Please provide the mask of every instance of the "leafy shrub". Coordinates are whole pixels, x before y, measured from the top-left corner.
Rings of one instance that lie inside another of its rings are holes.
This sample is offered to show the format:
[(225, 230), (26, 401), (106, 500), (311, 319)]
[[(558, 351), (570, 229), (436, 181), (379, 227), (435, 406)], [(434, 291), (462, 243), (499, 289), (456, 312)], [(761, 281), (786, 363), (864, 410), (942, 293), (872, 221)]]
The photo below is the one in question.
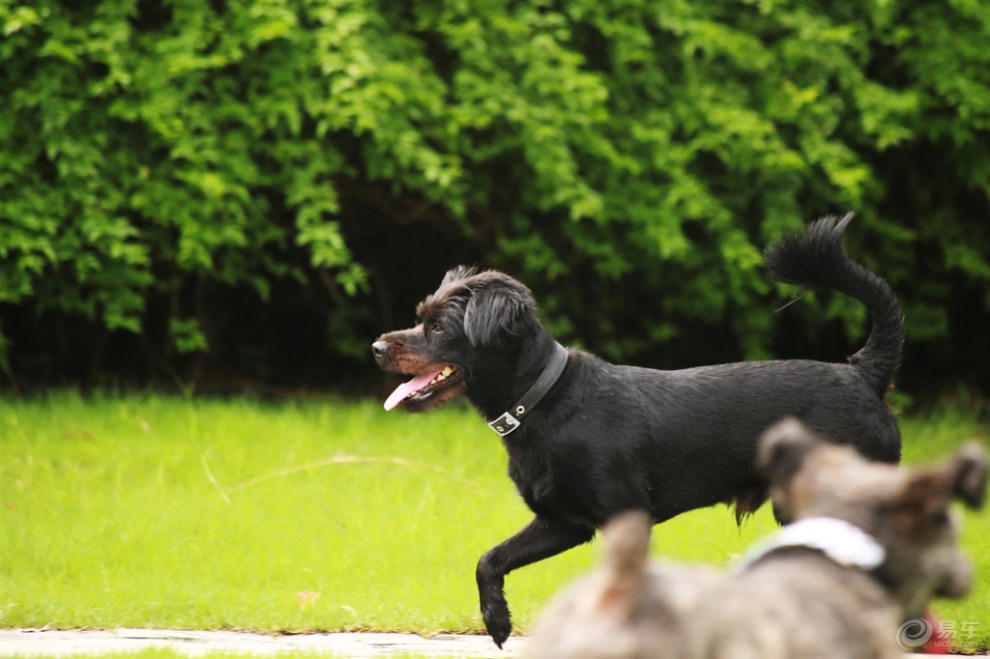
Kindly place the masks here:
[[(216, 354), (219, 342), (240, 340), (216, 328), (232, 290), (254, 290), (253, 304), (279, 309), (271, 290), (325, 290), (329, 300), (309, 320), (326, 326), (331, 354), (357, 356), (373, 334), (407, 316), (411, 301), (432, 288), (443, 269), (467, 258), (508, 270), (533, 286), (555, 331), (611, 357), (659, 364), (769, 355), (791, 341), (815, 342), (822, 315), (842, 321), (850, 344), (863, 332), (863, 310), (848, 300), (826, 297), (796, 308), (788, 337), (775, 336), (772, 306), (782, 298), (763, 276), (761, 250), (776, 237), (819, 215), (856, 210), (861, 216), (848, 239), (850, 251), (890, 279), (904, 304), (909, 338), (924, 352), (923, 367), (972, 365), (973, 318), (986, 319), (990, 300), (990, 50), (990, 22), (978, 0), (913, 3), (721, 1), (407, 2), (323, 0), (58, 2), (0, 3), (0, 105), (0, 305), (22, 315), (85, 317), (94, 327), (154, 336), (164, 362), (192, 353)], [(5, 366), (34, 325), (18, 321), (0, 344)]]

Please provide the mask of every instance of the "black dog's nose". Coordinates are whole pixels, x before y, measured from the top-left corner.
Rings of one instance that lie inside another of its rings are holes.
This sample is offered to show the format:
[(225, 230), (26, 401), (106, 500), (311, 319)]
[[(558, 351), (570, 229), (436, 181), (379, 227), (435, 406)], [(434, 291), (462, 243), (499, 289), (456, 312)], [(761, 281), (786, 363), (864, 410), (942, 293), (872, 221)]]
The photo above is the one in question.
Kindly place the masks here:
[(372, 350), (375, 358), (379, 360), (383, 358), (386, 353), (388, 349), (388, 343), (384, 341), (377, 341), (372, 344)]

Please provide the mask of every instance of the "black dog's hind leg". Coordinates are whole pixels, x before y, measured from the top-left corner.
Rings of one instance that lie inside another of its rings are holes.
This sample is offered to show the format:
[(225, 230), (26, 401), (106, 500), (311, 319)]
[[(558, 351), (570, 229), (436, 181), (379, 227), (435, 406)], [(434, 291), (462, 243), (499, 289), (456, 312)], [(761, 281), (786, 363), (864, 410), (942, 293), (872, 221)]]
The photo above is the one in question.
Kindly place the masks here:
[(534, 520), (516, 534), (485, 553), (479, 561), (476, 573), (482, 617), (490, 635), (500, 649), (511, 632), (510, 614), (503, 590), (505, 575), (516, 569), (555, 555), (593, 539), (595, 530), (537, 516)]

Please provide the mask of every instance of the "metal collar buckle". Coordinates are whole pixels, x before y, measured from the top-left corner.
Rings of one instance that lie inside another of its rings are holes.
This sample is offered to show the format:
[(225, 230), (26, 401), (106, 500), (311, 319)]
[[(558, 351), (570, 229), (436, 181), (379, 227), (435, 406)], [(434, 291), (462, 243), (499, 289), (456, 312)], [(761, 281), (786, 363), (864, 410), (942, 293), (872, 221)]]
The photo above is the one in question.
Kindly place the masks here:
[(568, 360), (568, 351), (558, 343), (555, 343), (554, 351), (543, 371), (532, 386), (513, 407), (511, 411), (507, 411), (494, 420), (488, 423), (489, 427), (503, 438), (520, 427), (523, 416), (527, 414), (538, 404), (557, 381), (565, 368)]
[(487, 424), (502, 437), (504, 437), (518, 428), (522, 423), (508, 412), (505, 412), (495, 420)]

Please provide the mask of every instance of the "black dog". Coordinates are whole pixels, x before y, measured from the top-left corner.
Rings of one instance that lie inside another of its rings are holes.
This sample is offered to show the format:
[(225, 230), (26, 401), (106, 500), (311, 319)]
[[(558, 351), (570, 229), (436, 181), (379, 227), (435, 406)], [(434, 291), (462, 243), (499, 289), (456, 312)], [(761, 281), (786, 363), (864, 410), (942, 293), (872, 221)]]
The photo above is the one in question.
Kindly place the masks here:
[(846, 365), (804, 360), (745, 362), (669, 371), (610, 364), (588, 353), (561, 348), (538, 319), (534, 298), (523, 284), (500, 272), (457, 268), (448, 272), (437, 291), (418, 306), (418, 326), (380, 336), (372, 348), (383, 370), (417, 376), (390, 395), (385, 409), (430, 410), (463, 392), (503, 440), (509, 456), (509, 474), (536, 518), (517, 534), (485, 553), (476, 571), (483, 619), (492, 638), (500, 647), (512, 630), (503, 588), (505, 574), (593, 539), (595, 530), (623, 510), (646, 509), (658, 523), (695, 508), (735, 502), (737, 519), (756, 510), (767, 499), (767, 485), (755, 467), (756, 442), (761, 433), (781, 417), (794, 416), (817, 433), (854, 446), (866, 457), (896, 463), (900, 455), (900, 432), (883, 399), (898, 365), (903, 335), (901, 317), (893, 291), (883, 280), (845, 256), (841, 236), (852, 215), (841, 218), (824, 218), (783, 240), (764, 255), (771, 275), (780, 281), (841, 291), (866, 304), (874, 323), (866, 344)]

